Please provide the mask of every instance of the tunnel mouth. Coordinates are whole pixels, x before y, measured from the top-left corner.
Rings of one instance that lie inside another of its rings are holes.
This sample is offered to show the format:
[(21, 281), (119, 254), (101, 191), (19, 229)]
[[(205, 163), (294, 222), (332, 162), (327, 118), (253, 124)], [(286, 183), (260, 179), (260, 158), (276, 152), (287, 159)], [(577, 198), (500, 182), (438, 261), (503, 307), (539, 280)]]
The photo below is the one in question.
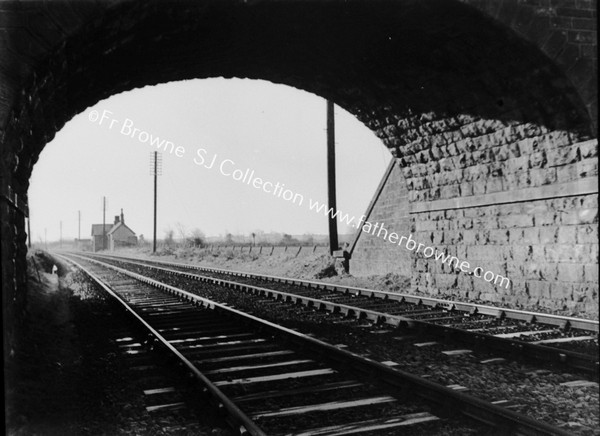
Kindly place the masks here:
[[(597, 124), (597, 63), (565, 37), (539, 27), (538, 17), (548, 12), (536, 8), (524, 22), (506, 9), (518, 10), (517, 3), (506, 2), (508, 8), (437, 0), (426, 2), (367, 1), (295, 2), (183, 2), (117, 3), (70, 29), (22, 69), (16, 56), (11, 56), (5, 67), (14, 72), (6, 119), (2, 119), (2, 195), (3, 277), (8, 277), (5, 301), (12, 301), (17, 288), (23, 286), (25, 274), (25, 218), (27, 214), (27, 192), (32, 169), (44, 147), (69, 119), (106, 97), (139, 87), (179, 80), (216, 77), (262, 79), (299, 88), (331, 100), (355, 116), (379, 136), (397, 160), (397, 186), (404, 186), (402, 208), (410, 211), (402, 229), (460, 250), (492, 243), (504, 247), (509, 258), (496, 263), (519, 279), (513, 292), (542, 299), (566, 282), (574, 304), (598, 300), (591, 267), (597, 267), (597, 242), (591, 240), (598, 217), (581, 211), (597, 209), (597, 191), (588, 188), (597, 174)], [(419, 289), (471, 286), (446, 270), (425, 270), (417, 259), (409, 266), (424, 279), (412, 284)], [(584, 245), (592, 256), (574, 263), (556, 261), (555, 251), (538, 248), (547, 244), (555, 245)], [(466, 209), (485, 216), (503, 213), (520, 217), (489, 218), (503, 225), (473, 237), (479, 216), (467, 217)], [(553, 221), (521, 206), (531, 198), (534, 208), (556, 211)], [(544, 16), (550, 26), (586, 20)], [(541, 235), (545, 225), (558, 228), (578, 226), (573, 230)], [(550, 271), (522, 270), (525, 262), (555, 268)], [(541, 277), (567, 277), (555, 287)], [(481, 288), (473, 294), (497, 297), (493, 290)], [(509, 206), (513, 194), (522, 196), (518, 206)], [(546, 35), (547, 44), (536, 39), (535, 32)], [(567, 185), (566, 196), (556, 192)], [(487, 204), (476, 202), (488, 194)], [(575, 29), (577, 38), (587, 35)], [(536, 262), (528, 256), (540, 256)]]

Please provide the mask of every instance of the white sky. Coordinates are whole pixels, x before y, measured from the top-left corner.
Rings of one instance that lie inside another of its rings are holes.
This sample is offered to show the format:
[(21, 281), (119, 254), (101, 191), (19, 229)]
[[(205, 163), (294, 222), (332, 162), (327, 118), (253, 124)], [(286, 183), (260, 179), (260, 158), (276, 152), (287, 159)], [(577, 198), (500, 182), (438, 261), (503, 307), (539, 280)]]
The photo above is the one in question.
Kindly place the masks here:
[[(89, 239), (91, 224), (102, 223), (102, 197), (107, 196), (107, 224), (124, 208), (126, 224), (149, 240), (152, 236), (153, 182), (149, 168), (150, 155), (155, 149), (137, 133), (134, 137), (121, 133), (127, 118), (134, 127), (186, 149), (182, 157), (163, 152), (163, 173), (158, 179), (158, 237), (162, 238), (167, 228), (176, 229), (179, 222), (189, 231), (199, 227), (206, 235), (247, 234), (257, 230), (299, 234), (327, 234), (327, 218), (309, 209), (309, 198), (327, 203), (326, 154), (326, 102), (318, 96), (289, 87), (256, 80), (209, 79), (170, 83), (136, 90), (113, 96), (73, 118), (44, 149), (34, 169), (29, 194), (33, 242), (41, 241), (47, 228), (48, 241), (59, 239), (60, 220), (63, 224), (63, 239), (78, 237), (78, 209), (81, 213), (81, 237)], [(375, 135), (350, 114), (335, 106), (338, 209), (358, 217), (364, 212), (392, 156)], [(304, 197), (304, 203), (299, 206), (223, 175), (218, 167), (226, 158), (236, 163), (223, 166), (225, 172), (248, 169), (264, 180), (279, 184)], [(199, 148), (206, 149), (207, 166), (216, 154), (215, 167), (208, 169), (194, 163)], [(93, 114), (101, 115), (106, 110), (107, 119), (92, 122)], [(339, 233), (353, 232), (340, 224)]]

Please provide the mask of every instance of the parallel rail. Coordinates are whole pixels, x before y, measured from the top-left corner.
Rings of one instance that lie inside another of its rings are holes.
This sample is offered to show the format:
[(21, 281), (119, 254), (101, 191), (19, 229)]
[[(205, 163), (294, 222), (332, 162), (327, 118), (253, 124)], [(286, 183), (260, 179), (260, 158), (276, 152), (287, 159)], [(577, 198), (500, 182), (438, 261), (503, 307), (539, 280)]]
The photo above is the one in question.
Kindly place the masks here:
[[(72, 259), (58, 254), (57, 256), (77, 267), (82, 271), (108, 294), (131, 316), (163, 347), (167, 350), (184, 366), (216, 403), (218, 408), (223, 408), (228, 416), (230, 423), (235, 423), (234, 427), (243, 428), (240, 434), (247, 432), (254, 436), (267, 436), (264, 432), (246, 415), (217, 387), (203, 374), (197, 369), (195, 365), (182, 354), (155, 329), (140, 316), (125, 300), (91, 272), (91, 271)], [(211, 307), (209, 300), (187, 299), (191, 301), (198, 301)]]
[(600, 322), (595, 320), (550, 314), (471, 303), (441, 299), (437, 298), (363, 288), (344, 285), (340, 285), (319, 281), (288, 278), (278, 276), (237, 271), (166, 261), (161, 261), (114, 255), (99, 254), (95, 253), (94, 256), (126, 260), (140, 261), (158, 265), (170, 265), (185, 269), (210, 272), (267, 281), (289, 284), (311, 288), (352, 294), (358, 296), (365, 296), (432, 307), (442, 307), (448, 310), (460, 311), (473, 314), (480, 314), (500, 318), (514, 319), (531, 323), (535, 322), (555, 326), (561, 328), (570, 328), (599, 333), (600, 329)]
[(287, 343), (293, 344), (300, 349), (305, 350), (334, 366), (348, 369), (364, 378), (383, 384), (401, 398), (412, 395), (416, 395), (448, 416), (458, 413), (493, 427), (503, 434), (526, 435), (550, 435), (561, 436), (569, 433), (548, 424), (540, 422), (464, 393), (459, 392), (398, 369), (391, 368), (385, 365), (336, 347), (311, 337), (238, 310), (119, 267), (85, 257), (71, 254), (67, 257), (60, 257), (80, 268), (110, 295), (118, 301), (160, 344), (177, 358), (214, 399), (218, 402), (238, 428), (241, 434), (261, 435), (265, 434), (249, 417), (182, 354), (152, 326), (147, 322), (122, 298), (90, 271), (70, 257), (77, 257), (117, 272), (175, 296), (180, 300), (217, 311), (238, 318), (240, 322), (279, 338)]
[[(169, 265), (188, 270), (217, 272), (223, 274), (223, 270), (169, 262), (143, 261), (119, 256), (93, 255), (97, 257), (103, 257), (158, 270), (171, 275), (179, 275), (191, 279), (214, 284), (237, 290), (263, 295), (313, 307), (369, 320), (378, 323), (383, 323), (396, 327), (401, 326), (415, 329), (419, 331), (495, 350), (511, 357), (522, 358), (552, 363), (584, 371), (597, 378), (600, 363), (598, 356), (580, 353), (540, 344), (526, 342), (515, 339), (498, 337), (482, 332), (474, 332), (456, 327), (437, 324), (401, 315), (392, 315), (388, 313), (296, 294), (288, 291), (280, 291), (197, 274), (174, 270), (157, 265)], [(514, 310), (508, 310), (468, 303), (453, 302), (445, 300), (426, 298), (394, 293), (339, 286), (316, 282), (261, 276), (255, 274), (237, 273), (237, 275), (256, 279), (264, 277), (271, 281), (278, 279), (280, 283), (285, 283), (360, 295), (378, 296), (374, 294), (386, 295), (385, 300), (413, 303), (453, 310), (486, 315), (501, 318), (504, 314), (511, 319), (528, 322), (544, 323), (548, 320), (551, 326), (586, 326), (591, 332), (596, 332), (598, 327), (597, 321)], [(394, 297), (400, 294), (401, 298)]]

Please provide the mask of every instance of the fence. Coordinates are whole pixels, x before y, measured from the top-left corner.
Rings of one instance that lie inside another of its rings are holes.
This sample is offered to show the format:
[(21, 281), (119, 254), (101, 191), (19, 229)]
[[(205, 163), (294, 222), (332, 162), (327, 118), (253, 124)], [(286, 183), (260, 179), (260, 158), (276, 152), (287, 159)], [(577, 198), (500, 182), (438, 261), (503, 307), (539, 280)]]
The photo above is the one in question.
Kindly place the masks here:
[(314, 254), (324, 254), (329, 252), (328, 246), (322, 246), (318, 245), (310, 246), (300, 246), (288, 245), (284, 246), (272, 245), (259, 245), (255, 246), (249, 245), (209, 245), (202, 249), (203, 251), (216, 254), (223, 253), (229, 251), (242, 254), (253, 254), (261, 256), (269, 256), (285, 254), (293, 255), (295, 257)]

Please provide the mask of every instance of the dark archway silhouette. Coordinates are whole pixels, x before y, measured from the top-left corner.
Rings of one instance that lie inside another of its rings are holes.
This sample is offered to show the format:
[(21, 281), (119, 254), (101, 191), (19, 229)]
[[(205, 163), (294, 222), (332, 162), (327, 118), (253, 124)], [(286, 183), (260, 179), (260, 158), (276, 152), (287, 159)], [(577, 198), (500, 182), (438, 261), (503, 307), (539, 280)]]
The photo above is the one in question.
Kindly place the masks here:
[[(548, 41), (553, 31), (549, 19), (540, 24), (535, 8), (504, 1), (510, 8), (494, 9), (493, 2), (355, 0), (351, 1), (207, 1), (119, 2), (102, 6), (72, 6), (72, 2), (57, 2), (48, 15), (71, 14), (73, 26), (67, 29), (65, 20), (50, 18), (62, 28), (58, 37), (48, 32), (48, 43), (37, 54), (29, 69), (18, 70), (20, 60), (6, 54), (10, 91), (2, 132), (2, 185), (7, 200), (2, 204), (3, 286), (5, 308), (11, 307), (24, 283), (26, 193), (32, 169), (45, 145), (70, 118), (108, 96), (131, 89), (176, 80), (217, 77), (262, 79), (303, 89), (336, 102), (377, 133), (398, 160), (397, 183), (406, 191), (397, 207), (406, 209), (411, 205), (567, 183), (594, 174), (586, 165), (598, 162), (595, 151), (574, 145), (595, 136), (595, 94), (580, 71), (598, 75), (586, 56), (574, 58), (575, 69), (568, 65), (572, 44)], [(398, 225), (409, 231), (419, 232), (418, 221), (431, 219), (426, 206), (418, 206), (414, 215)], [(459, 247), (465, 239), (449, 236), (436, 242)], [(450, 231), (457, 231), (452, 214), (442, 215)], [(557, 166), (578, 165), (573, 171), (557, 174)], [(512, 270), (525, 289), (526, 273)], [(490, 237), (473, 242), (477, 247), (491, 243)], [(498, 230), (508, 231), (509, 224), (501, 224)], [(505, 246), (513, 244), (507, 235)], [(428, 285), (444, 288), (439, 282)], [(520, 26), (526, 18), (529, 27)], [(562, 48), (554, 53), (554, 44)], [(523, 225), (535, 228), (535, 222)]]

